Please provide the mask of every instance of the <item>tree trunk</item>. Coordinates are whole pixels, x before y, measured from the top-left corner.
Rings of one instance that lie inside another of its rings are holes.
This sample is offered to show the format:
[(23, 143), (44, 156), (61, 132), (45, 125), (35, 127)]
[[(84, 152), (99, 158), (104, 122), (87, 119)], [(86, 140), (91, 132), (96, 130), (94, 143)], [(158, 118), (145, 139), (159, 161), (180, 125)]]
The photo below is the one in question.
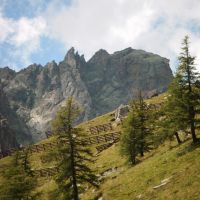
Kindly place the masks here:
[(72, 177), (73, 193), (73, 198), (74, 200), (78, 200), (79, 199), (78, 196), (78, 191), (76, 175), (76, 171), (75, 166), (76, 166), (75, 161), (75, 154), (74, 150), (75, 146), (75, 142), (72, 133), (73, 135), (72, 130), (72, 124), (71, 120), (72, 114), (71, 116), (72, 108), (72, 99), (70, 99), (68, 103), (68, 129), (67, 127), (68, 131), (67, 131), (68, 133), (71, 151), (70, 152), (71, 163)]
[(130, 150), (131, 158), (131, 162), (134, 166), (136, 163), (136, 157), (135, 148)]
[(193, 142), (193, 143), (197, 143), (198, 140), (197, 139), (195, 132), (195, 127), (194, 122), (195, 121), (191, 120), (191, 131)]
[(72, 135), (71, 128), (69, 133), (70, 139), (70, 145), (71, 151), (70, 153), (71, 161), (72, 177), (73, 193), (73, 198), (74, 200), (78, 200), (79, 199), (78, 196), (78, 191), (77, 182), (76, 175), (75, 162), (74, 153), (75, 155), (74, 148), (74, 140)]
[(142, 116), (141, 119), (141, 139), (140, 150), (140, 154), (142, 158), (144, 155), (144, 144), (145, 146), (144, 141), (145, 130), (144, 123), (144, 116)]
[(144, 139), (145, 131), (145, 127), (144, 122), (145, 124), (144, 108), (144, 104), (141, 91), (140, 89), (139, 93), (140, 109), (141, 114), (140, 116), (141, 128), (140, 126), (141, 130), (141, 139), (140, 150), (140, 154), (142, 158), (144, 155)]
[(175, 132), (175, 136), (179, 145), (180, 143), (181, 145), (182, 141), (180, 139), (178, 132)]
[(193, 143), (197, 143), (198, 140), (197, 139), (195, 131), (194, 116), (194, 107), (192, 106), (190, 106), (190, 126), (192, 138), (193, 139)]
[(71, 149), (71, 160), (72, 174), (72, 178), (73, 190), (73, 194), (74, 200), (78, 200), (78, 190), (76, 176), (75, 165), (74, 161), (75, 163), (74, 158), (74, 149), (72, 144)]
[(142, 158), (144, 155), (143, 149), (143, 145), (141, 145), (141, 149), (140, 154)]
[(131, 157), (131, 161), (134, 166), (136, 163), (136, 158), (134, 154), (132, 154)]
[(140, 154), (142, 158), (144, 155), (144, 130), (143, 123), (142, 121), (141, 134), (141, 139), (140, 150)]
[[(193, 142), (193, 143), (197, 143), (198, 140), (197, 139), (195, 132), (195, 126), (194, 122), (195, 114), (194, 106), (190, 103), (192, 102), (189, 102), (189, 114), (190, 126)], [(192, 93), (191, 78), (191, 70), (190, 66), (189, 53), (188, 44), (186, 40), (186, 47), (187, 47), (186, 49), (187, 63), (186, 62), (187, 66), (187, 76), (188, 88), (189, 96), (190, 98)]]

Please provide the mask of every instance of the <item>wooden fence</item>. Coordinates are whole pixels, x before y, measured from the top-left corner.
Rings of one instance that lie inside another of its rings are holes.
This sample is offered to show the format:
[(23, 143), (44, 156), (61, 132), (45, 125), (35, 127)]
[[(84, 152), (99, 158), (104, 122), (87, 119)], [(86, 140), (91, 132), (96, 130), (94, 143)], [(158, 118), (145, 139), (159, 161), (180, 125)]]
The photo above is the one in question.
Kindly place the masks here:
[(1, 159), (5, 157), (10, 156), (18, 150), (18, 151), (22, 151), (23, 152), (28, 150), (30, 154), (34, 153), (38, 153), (46, 150), (50, 150), (57, 147), (59, 144), (59, 142), (57, 141), (49, 143), (34, 145), (30, 146), (26, 148), (22, 147), (24, 148), (8, 149), (7, 151), (1, 152), (0, 153), (0, 159)]
[(56, 175), (59, 171), (59, 168), (57, 167), (53, 167), (55, 168), (48, 168), (37, 170), (33, 170), (33, 175), (35, 176), (44, 177), (48, 177)]
[[(60, 145), (59, 141), (55, 140), (57, 141), (49, 143), (34, 145), (30, 146), (26, 148), (10, 149), (5, 152), (1, 153), (0, 154), (0, 159), (4, 158), (5, 157), (10, 156), (15, 152), (18, 150), (23, 152), (27, 150), (32, 154), (33, 153), (38, 153), (46, 150), (50, 150), (55, 148), (59, 145)], [(82, 144), (85, 145), (91, 145), (103, 143), (112, 142), (118, 141), (120, 138), (120, 132), (113, 132), (102, 135), (98, 135), (85, 138), (81, 140)], [(66, 142), (67, 144), (67, 141)]]
[[(113, 130), (112, 125), (111, 123), (106, 123), (108, 124), (103, 124), (91, 127), (89, 127), (89, 130), (92, 135), (96, 135), (102, 132), (112, 131)], [(51, 137), (53, 134), (54, 136), (53, 132), (50, 131), (46, 131), (45, 134), (47, 138)]]
[[(29, 147), (28, 149), (29, 153), (33, 154), (31, 153), (36, 153), (41, 152), (46, 150), (50, 150), (57, 147), (59, 144), (59, 142), (57, 141), (49, 143), (34, 145)], [(24, 148), (23, 151), (25, 150)]]
[(99, 126), (94, 126), (89, 128), (91, 134), (95, 135), (101, 133), (99, 132), (103, 132), (112, 131), (113, 130), (112, 125), (111, 123), (106, 123), (108, 124), (97, 125)]
[(119, 140), (120, 139), (116, 139), (115, 141), (108, 143), (103, 144), (98, 146), (96, 146), (97, 153), (100, 153), (105, 150), (112, 146), (114, 144), (118, 142)]
[(0, 159), (4, 158), (5, 157), (10, 156), (18, 149), (9, 149), (3, 152), (0, 152)]
[(86, 138), (82, 140), (83, 145), (91, 145), (95, 144), (104, 143), (117, 140), (120, 138), (121, 132), (112, 132), (110, 133), (106, 133), (108, 134), (94, 136)]

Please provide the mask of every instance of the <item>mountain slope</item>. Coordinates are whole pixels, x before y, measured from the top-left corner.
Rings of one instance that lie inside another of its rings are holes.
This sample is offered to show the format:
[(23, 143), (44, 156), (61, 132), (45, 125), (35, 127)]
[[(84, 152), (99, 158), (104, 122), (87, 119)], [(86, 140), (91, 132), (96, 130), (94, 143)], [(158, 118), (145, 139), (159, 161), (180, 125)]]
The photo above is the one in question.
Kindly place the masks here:
[[(160, 200), (164, 199), (171, 200), (180, 200), (184, 199), (191, 200), (199, 200), (200, 194), (200, 189), (199, 191), (200, 183), (199, 181), (200, 173), (199, 167), (200, 163), (200, 146), (191, 146), (191, 140), (189, 139), (179, 146), (175, 142), (166, 142), (157, 149), (145, 154), (144, 158), (140, 158), (140, 162), (135, 166), (131, 166), (127, 163), (125, 158), (120, 155), (120, 145), (116, 144), (96, 156), (96, 160), (92, 167), (101, 178), (103, 178), (99, 189), (90, 188), (80, 196), (82, 200), (90, 200), (97, 199), (101, 197), (106, 200), (127, 200), (131, 199), (154, 200)], [(54, 167), (56, 163), (55, 159), (48, 158), (49, 151), (48, 150), (38, 153), (33, 153), (30, 158), (32, 170)], [(45, 200), (50, 200), (48, 195), (57, 187), (53, 178), (54, 177), (39, 177), (37, 191), (42, 191), (42, 196), (38, 199)], [(87, 131), (91, 126), (107, 123), (112, 121), (113, 116), (112, 112), (84, 123), (79, 125)], [(5, 169), (8, 168), (11, 157), (8, 157), (0, 160), (0, 185), (2, 182), (2, 176)], [(165, 99), (166, 95), (162, 95), (154, 98), (150, 101), (156, 103), (157, 101), (161, 102)], [(44, 144), (56, 140), (55, 136), (41, 142)], [(113, 123), (114, 131), (117, 131), (121, 129), (121, 125), (115, 127)], [(161, 182), (166, 184), (154, 189), (155, 186), (161, 185)]]
[[(171, 144), (171, 148), (167, 143), (154, 151), (145, 155), (141, 162), (134, 167), (129, 166), (119, 153), (119, 145), (116, 145), (103, 152), (98, 158), (95, 167), (100, 174), (106, 174), (103, 182), (98, 191), (92, 192), (93, 189), (89, 190), (86, 194), (83, 195), (82, 199), (87, 200), (93, 200), (98, 192), (103, 199), (110, 200), (114, 199), (119, 200), (139, 199), (146, 200), (175, 200), (173, 199), (180, 200), (184, 199), (191, 200), (200, 200), (200, 193), (199, 189), (200, 185), (199, 179), (200, 175), (199, 167), (200, 161), (200, 147), (196, 148), (191, 148), (191, 141), (189, 141), (179, 147), (174, 143)], [(160, 186), (163, 182), (167, 182), (167, 185)]]

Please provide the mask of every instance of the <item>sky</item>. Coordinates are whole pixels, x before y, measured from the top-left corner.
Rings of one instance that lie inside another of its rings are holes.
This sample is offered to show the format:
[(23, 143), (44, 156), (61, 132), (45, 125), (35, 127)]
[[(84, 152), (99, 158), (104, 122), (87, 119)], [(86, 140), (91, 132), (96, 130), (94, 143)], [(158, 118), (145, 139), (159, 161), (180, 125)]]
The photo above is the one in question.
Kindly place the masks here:
[(189, 35), (191, 54), (196, 57), (196, 62), (198, 70), (200, 71), (200, 0), (99, 0), (0, 0), (0, 67), (8, 66), (17, 71), (33, 63), (45, 65), (48, 62), (54, 60), (58, 62), (62, 60), (69, 49), (73, 46), (80, 54), (84, 54), (86, 60), (90, 59), (93, 54), (100, 49), (105, 49), (110, 53), (130, 47), (137, 49), (141, 49), (158, 54), (169, 59), (171, 68), (175, 70), (177, 66), (177, 58), (180, 52), (181, 42), (185, 35)]

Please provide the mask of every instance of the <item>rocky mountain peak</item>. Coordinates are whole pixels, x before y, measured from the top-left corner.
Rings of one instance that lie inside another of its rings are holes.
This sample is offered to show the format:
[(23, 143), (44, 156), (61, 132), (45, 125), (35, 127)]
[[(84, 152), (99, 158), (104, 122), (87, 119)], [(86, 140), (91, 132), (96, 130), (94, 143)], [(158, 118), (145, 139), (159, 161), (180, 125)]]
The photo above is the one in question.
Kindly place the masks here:
[(114, 52), (114, 55), (121, 54), (122, 55), (126, 55), (134, 51), (135, 50), (130, 47), (127, 47), (129, 48), (125, 48), (124, 50)]
[(47, 63), (44, 67), (45, 68), (53, 69), (54, 68), (58, 67), (57, 63), (53, 60), (53, 61)]
[(64, 63), (65, 62), (70, 65), (74, 65), (75, 63), (75, 56), (76, 58), (75, 54), (75, 50), (73, 46), (72, 48), (70, 48), (66, 55), (64, 59)]
[(77, 50), (76, 53), (74, 47), (72, 47), (67, 53), (65, 57), (63, 62), (61, 62), (61, 66), (69, 66), (74, 70), (78, 70), (76, 69), (80, 70), (86, 63), (84, 56), (85, 55), (82, 55), (80, 56)]
[(42, 65), (34, 63), (34, 64), (29, 65), (28, 67), (20, 71), (26, 71), (24, 72), (29, 73), (41, 70), (42, 69)]
[(106, 50), (102, 49), (98, 50), (95, 54), (97, 56), (108, 56), (109, 54)]
[[(105, 50), (101, 49), (95, 53), (90, 60), (86, 62), (83, 55), (81, 56), (72, 47), (67, 53), (63, 61), (58, 64), (54, 61), (47, 63), (44, 67), (40, 65), (34, 64), (18, 72), (13, 71), (8, 68), (4, 68), (0, 69), (0, 78), (3, 84), (3, 89), (9, 99), (1, 101), (8, 101), (10, 105), (10, 111), (8, 108), (8, 113), (13, 113), (6, 118), (12, 118), (13, 124), (20, 126), (15, 126), (16, 132), (25, 132), (30, 133), (34, 141), (44, 138), (45, 131), (50, 128), (52, 119), (54, 118), (57, 111), (65, 102), (68, 97), (71, 96), (78, 101), (84, 110), (80, 120), (86, 120), (113, 110), (121, 104), (126, 104), (133, 95), (129, 93), (135, 89), (141, 89), (147, 96), (149, 92), (155, 91), (158, 93), (165, 91), (172, 78), (172, 74), (168, 60), (157, 55), (140, 50), (129, 48), (110, 54)], [(2, 106), (2, 111), (5, 106)]]
[(95, 58), (99, 58), (108, 57), (109, 55), (109, 54), (106, 50), (102, 49), (101, 49), (97, 51), (92, 58), (94, 59)]
[(98, 63), (99, 65), (104, 64), (106, 63), (108, 58), (109, 58), (110, 54), (105, 50), (103, 49), (101, 49), (97, 51), (94, 55), (88, 62), (89, 63)]
[(10, 80), (11, 80), (15, 77), (16, 73), (15, 71), (7, 67), (3, 68), (0, 68), (0, 79), (4, 84), (8, 84)]

